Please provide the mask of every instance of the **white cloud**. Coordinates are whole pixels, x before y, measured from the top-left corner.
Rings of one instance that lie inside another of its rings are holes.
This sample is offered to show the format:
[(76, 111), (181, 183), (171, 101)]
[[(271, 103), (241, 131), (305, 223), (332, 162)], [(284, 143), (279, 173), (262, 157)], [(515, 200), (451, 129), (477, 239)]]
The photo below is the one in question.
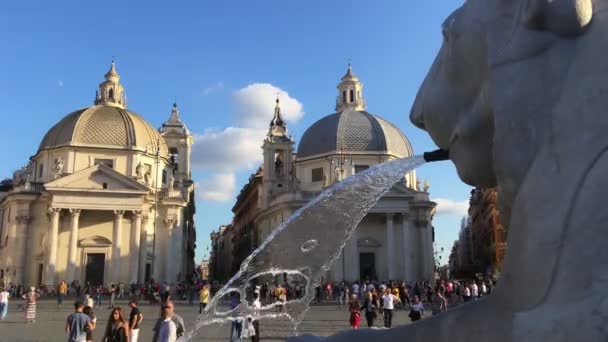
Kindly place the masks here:
[[(194, 134), (195, 141), (191, 156), (192, 168), (209, 172), (210, 176), (202, 180), (199, 185), (200, 198), (204, 200), (223, 202), (233, 199), (235, 187), (235, 175), (243, 171), (250, 171), (257, 168), (262, 162), (263, 155), (261, 147), (268, 130), (268, 125), (274, 114), (275, 98), (279, 95), (283, 118), (291, 122), (299, 120), (304, 114), (302, 104), (280, 88), (266, 83), (254, 83), (238, 90), (233, 93), (232, 100), (236, 109), (235, 117), (239, 127), (228, 127), (222, 130), (214, 129), (207, 130), (200, 134)], [(217, 84), (204, 90), (204, 95), (223, 88), (223, 83), (219, 82)]]
[(223, 82), (217, 82), (217, 83), (212, 85), (208, 87), (203, 90), (203, 95), (206, 96), (214, 92), (222, 90), (224, 87), (224, 86)]
[(233, 199), (235, 190), (236, 180), (234, 173), (218, 173), (204, 179), (199, 183), (197, 185), (197, 190), (201, 199), (203, 200), (219, 202), (225, 202)]
[(199, 135), (195, 135), (195, 142), (192, 151), (191, 159), (193, 168), (217, 172), (234, 173), (239, 170), (255, 168), (262, 160), (262, 151), (261, 146), (267, 130), (264, 129), (229, 127), (221, 131), (211, 130)]
[(58, 80), (58, 85), (59, 87), (63, 87), (63, 85), (64, 85), (62, 80)]
[(437, 203), (437, 208), (436, 215), (455, 215), (464, 216), (468, 215), (469, 202), (468, 200), (460, 201), (455, 201), (450, 199), (440, 198), (436, 198), (431, 200)]
[(304, 115), (303, 106), (297, 99), (290, 97), (288, 93), (280, 88), (268, 83), (254, 83), (240, 89), (233, 94), (233, 100), (236, 107), (236, 117), (239, 124), (244, 127), (267, 127), (274, 114), (275, 100), (279, 95), (281, 111), (284, 119), (291, 122), (297, 121)]

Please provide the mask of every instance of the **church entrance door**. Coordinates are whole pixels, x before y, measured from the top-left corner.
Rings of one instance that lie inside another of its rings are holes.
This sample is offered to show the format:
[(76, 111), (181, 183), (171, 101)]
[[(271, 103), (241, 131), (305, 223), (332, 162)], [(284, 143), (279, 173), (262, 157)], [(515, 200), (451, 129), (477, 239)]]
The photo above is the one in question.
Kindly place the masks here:
[(86, 266), (85, 281), (95, 286), (99, 285), (103, 285), (104, 273), (105, 258), (105, 254), (101, 253), (88, 253), (87, 256)]
[(360, 269), (360, 280), (364, 281), (368, 280), (370, 281), (375, 280), (376, 276), (375, 261), (375, 253), (360, 253), (359, 261)]

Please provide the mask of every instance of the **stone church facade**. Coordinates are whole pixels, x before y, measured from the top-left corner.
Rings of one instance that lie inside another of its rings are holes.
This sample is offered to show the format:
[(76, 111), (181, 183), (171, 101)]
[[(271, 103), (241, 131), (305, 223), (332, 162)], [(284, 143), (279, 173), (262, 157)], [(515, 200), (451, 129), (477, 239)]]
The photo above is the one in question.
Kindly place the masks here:
[(117, 283), (141, 283), (150, 279), (174, 283), (188, 278), (194, 271), (194, 186), (190, 171), (190, 154), (193, 138), (180, 118), (177, 104), (173, 107), (169, 120), (157, 131), (141, 116), (127, 109), (125, 92), (113, 62), (99, 88), (93, 105), (70, 113), (49, 130), (28, 163), (0, 185), (0, 281), (28, 286), (55, 285), (61, 280), (87, 282), (95, 285)]
[[(363, 85), (350, 66), (338, 86), (338, 97), (336, 103), (336, 112), (322, 118), (310, 126), (303, 135), (296, 152), (295, 142), (288, 133), (286, 122), (282, 118), (279, 99), (266, 138), (263, 142), (263, 165), (243, 188), (233, 209), (235, 215), (232, 224), (212, 236), (218, 249), (213, 251), (216, 255), (227, 254), (222, 248), (232, 248), (231, 255), (232, 262), (228, 265), (220, 260), (214, 266), (219, 274), (233, 274), (238, 268), (241, 261), (269, 235), (271, 231), (297, 210), (326, 188), (374, 165), (397, 158), (409, 157), (414, 155), (409, 141), (397, 127), (380, 117), (366, 111), (366, 104), (363, 94)], [(347, 244), (342, 254), (328, 273), (328, 279), (333, 281), (380, 280), (402, 280), (415, 281), (432, 279), (434, 270), (432, 218), (436, 204), (429, 200), (428, 182), (421, 186), (414, 171), (404, 175), (403, 181), (393, 187), (376, 205), (362, 221)], [(231, 235), (230, 244), (221, 243), (224, 235)]]

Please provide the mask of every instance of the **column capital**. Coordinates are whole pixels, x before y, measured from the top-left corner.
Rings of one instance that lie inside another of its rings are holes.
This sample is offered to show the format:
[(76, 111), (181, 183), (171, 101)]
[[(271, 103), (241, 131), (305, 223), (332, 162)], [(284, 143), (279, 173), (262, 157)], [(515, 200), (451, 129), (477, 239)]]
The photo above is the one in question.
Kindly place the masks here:
[(74, 208), (70, 208), (69, 211), (72, 216), (79, 216), (81, 212), (81, 209)]
[(125, 211), (123, 210), (113, 210), (114, 214), (118, 217), (119, 217), (123, 216)]
[(134, 218), (141, 218), (142, 216), (142, 210), (132, 210), (133, 219)]
[(48, 209), (48, 213), (51, 214), (59, 214), (61, 212), (62, 208), (49, 207)]

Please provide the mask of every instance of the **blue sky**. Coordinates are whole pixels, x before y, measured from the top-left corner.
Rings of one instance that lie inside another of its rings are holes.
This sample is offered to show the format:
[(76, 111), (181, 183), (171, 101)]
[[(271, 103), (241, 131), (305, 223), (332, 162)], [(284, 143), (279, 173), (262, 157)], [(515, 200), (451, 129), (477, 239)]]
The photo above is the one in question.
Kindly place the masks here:
[[(205, 253), (211, 230), (231, 221), (234, 197), (257, 165), (261, 152), (260, 132), (272, 115), (274, 96), (278, 92), (283, 100), (290, 131), (297, 141), (309, 124), (334, 111), (337, 84), (350, 58), (355, 72), (364, 84), (368, 110), (396, 124), (408, 136), (417, 154), (435, 148), (429, 137), (409, 123), (408, 113), (416, 93), (441, 43), (440, 25), (446, 16), (461, 4), (462, 0), (405, 1), (401, 0), (353, 1), (211, 1), (35, 2), (6, 2), (0, 15), (0, 71), (4, 81), (0, 86), (1, 117), (4, 130), (0, 138), (3, 153), (0, 174), (7, 177), (34, 153), (44, 133), (67, 113), (92, 104), (95, 91), (114, 56), (127, 93), (129, 108), (141, 114), (156, 127), (168, 118), (173, 100), (177, 99), (184, 120), (196, 137), (193, 176), (198, 183), (197, 220), (198, 239), (197, 262)], [(425, 166), (418, 171), (419, 178), (429, 179), (431, 196), (441, 204), (435, 222), (438, 246), (445, 248), (444, 261), (457, 234), (470, 189), (458, 179), (454, 168), (449, 162)]]

